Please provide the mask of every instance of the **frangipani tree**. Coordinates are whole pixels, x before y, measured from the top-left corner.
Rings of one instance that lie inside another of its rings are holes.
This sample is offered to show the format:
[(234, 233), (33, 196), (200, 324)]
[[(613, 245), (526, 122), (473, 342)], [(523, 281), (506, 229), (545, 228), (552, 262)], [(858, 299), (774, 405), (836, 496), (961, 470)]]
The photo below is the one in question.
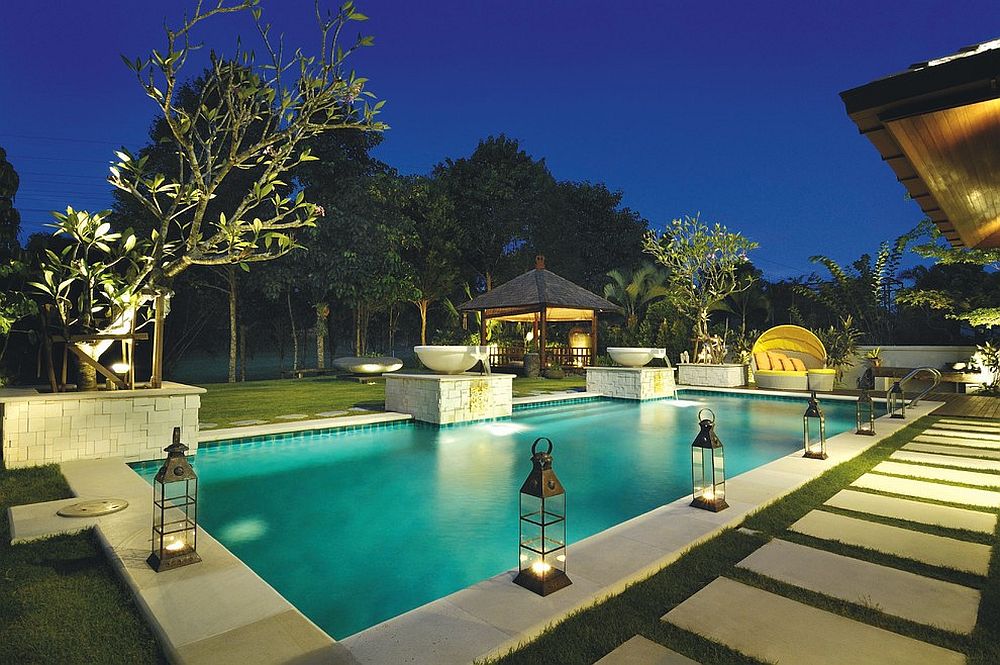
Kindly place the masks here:
[[(191, 266), (238, 266), (247, 270), (252, 263), (277, 259), (298, 247), (294, 231), (317, 224), (324, 210), (308, 201), (288, 175), (296, 166), (314, 159), (305, 145), (310, 139), (334, 130), (382, 131), (386, 126), (376, 119), (383, 102), (369, 103), (373, 95), (365, 89), (367, 80), (346, 69), (346, 61), (355, 50), (373, 44), (373, 38), (360, 35), (345, 48), (339, 41), (348, 24), (366, 19), (349, 0), (334, 12), (323, 13), (317, 1), (315, 12), (319, 36), (316, 54), (286, 53), (281, 38), (273, 38), (256, 0), (218, 0), (207, 8), (201, 0), (177, 28), (166, 28), (166, 48), (132, 60), (123, 57), (144, 93), (151, 99), (170, 132), (165, 138), (177, 160), (170, 176), (153, 168), (147, 157), (119, 150), (109, 178), (112, 185), (135, 199), (155, 220), (152, 230), (134, 238), (130, 250), (145, 259), (129, 277), (128, 291), (142, 295), (129, 316), (133, 316), (155, 294), (169, 294), (171, 280)], [(183, 69), (198, 49), (194, 33), (206, 21), (238, 12), (249, 12), (257, 29), (257, 44), (251, 49), (241, 39), (226, 57), (213, 50), (209, 56), (210, 66), (204, 76), (197, 105), (179, 103)], [(249, 186), (224, 209), (209, 215), (210, 205), (226, 178), (246, 171), (256, 174)], [(86, 319), (86, 313), (73, 313), (60, 310), (63, 325)], [(42, 269), (55, 273), (59, 269), (50, 255)], [(45, 292), (55, 299), (60, 287), (58, 281)], [(104, 329), (119, 329), (122, 322), (111, 320)], [(97, 346), (87, 351), (96, 359), (103, 350)], [(154, 369), (160, 351), (154, 342)], [(115, 244), (109, 250), (124, 249)]]
[(693, 357), (698, 358), (702, 346), (712, 338), (708, 332), (709, 314), (712, 308), (728, 296), (748, 289), (756, 279), (752, 271), (738, 270), (747, 260), (747, 253), (758, 247), (757, 243), (717, 223), (711, 227), (701, 221), (700, 216), (686, 216), (680, 219), (674, 219), (663, 233), (649, 232), (644, 240), (643, 248), (668, 270), (672, 304), (693, 324)]

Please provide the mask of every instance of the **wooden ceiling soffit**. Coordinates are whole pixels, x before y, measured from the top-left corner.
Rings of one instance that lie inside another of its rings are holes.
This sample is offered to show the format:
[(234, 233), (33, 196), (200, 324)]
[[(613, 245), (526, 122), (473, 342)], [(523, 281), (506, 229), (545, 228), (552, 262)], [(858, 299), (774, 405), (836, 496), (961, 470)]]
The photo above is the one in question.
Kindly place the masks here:
[(955, 231), (966, 247), (1000, 247), (1000, 98), (885, 121), (885, 125), (920, 180), (904, 182), (913, 197), (924, 210), (939, 208), (945, 214), (936, 216)]

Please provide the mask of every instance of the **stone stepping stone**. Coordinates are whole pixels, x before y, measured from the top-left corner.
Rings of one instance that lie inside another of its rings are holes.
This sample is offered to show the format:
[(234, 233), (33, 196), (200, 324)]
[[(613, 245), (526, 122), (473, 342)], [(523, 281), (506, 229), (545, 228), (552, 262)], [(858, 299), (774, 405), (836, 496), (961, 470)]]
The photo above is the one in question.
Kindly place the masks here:
[(354, 406), (356, 407), (350, 407), (348, 410), (351, 412), (373, 412), (373, 410), (368, 408), (360, 407)]
[(975, 433), (996, 434), (1000, 434), (1000, 428), (994, 427), (988, 427), (973, 425), (942, 423), (938, 422), (933, 425), (934, 429), (952, 432)]
[(935, 480), (994, 488), (1000, 488), (1000, 475), (990, 473), (956, 470), (939, 467), (885, 461), (878, 464), (871, 471), (879, 473), (925, 478)]
[(958, 467), (972, 470), (995, 471), (1000, 472), (1000, 460), (992, 460), (958, 456), (947, 454), (939, 454), (923, 452), (913, 452), (905, 450), (894, 452), (889, 459), (912, 462), (922, 464)]
[(982, 440), (1000, 443), (1000, 433), (970, 432), (972, 431), (940, 429), (932, 427), (923, 431), (921, 435), (942, 436), (958, 439)]
[(285, 420), (298, 420), (308, 418), (308, 414), (286, 414), (282, 415), (275, 416), (276, 419)]
[(256, 419), (245, 420), (235, 421), (231, 422), (231, 425), (236, 426), (249, 426), (262, 424), (266, 424), (267, 421)]
[(988, 572), (991, 548), (987, 545), (934, 535), (816, 510), (806, 515), (791, 526), (790, 530), (818, 538), (866, 548), (940, 567), (949, 568), (985, 576)]
[(964, 438), (957, 438), (949, 436), (932, 435), (926, 433), (915, 436), (914, 441), (918, 442), (939, 444), (996, 450), (1000, 450), (1000, 442), (984, 440)]
[(867, 514), (911, 521), (926, 524), (993, 534), (996, 528), (997, 518), (995, 514), (869, 493), (847, 490), (842, 490), (826, 501), (825, 505)]
[(963, 634), (969, 634), (976, 625), (980, 600), (980, 591), (963, 586), (781, 540), (774, 539), (736, 565), (779, 581), (919, 623)]
[(912, 498), (921, 498), (980, 507), (993, 508), (1000, 508), (1000, 492), (972, 488), (956, 487), (932, 482), (873, 474), (863, 474), (851, 486), (901, 495)]
[(868, 625), (765, 591), (724, 578), (718, 578), (663, 616), (662, 620), (765, 662), (801, 665), (842, 665), (845, 661), (845, 650), (849, 650), (849, 662), (870, 665), (896, 665), (922, 663), (941, 665), (965, 664), (965, 655)]
[(978, 429), (981, 428), (1000, 432), (1000, 423), (995, 421), (985, 420), (950, 418), (942, 418), (933, 424), (934, 427), (948, 426), (953, 428), (956, 427), (965, 427)]
[(337, 410), (333, 411), (327, 411), (316, 414), (318, 416), (326, 418), (329, 417), (336, 417), (345, 415), (349, 412), (345, 410)]
[(698, 665), (697, 662), (644, 637), (636, 635), (597, 661), (594, 665)]
[(904, 445), (901, 449), (914, 451), (978, 458), (984, 458), (1000, 460), (1000, 450), (979, 449), (930, 443), (911, 442)]
[(217, 423), (207, 422), (199, 422), (199, 429), (210, 429), (216, 427), (217, 427)]

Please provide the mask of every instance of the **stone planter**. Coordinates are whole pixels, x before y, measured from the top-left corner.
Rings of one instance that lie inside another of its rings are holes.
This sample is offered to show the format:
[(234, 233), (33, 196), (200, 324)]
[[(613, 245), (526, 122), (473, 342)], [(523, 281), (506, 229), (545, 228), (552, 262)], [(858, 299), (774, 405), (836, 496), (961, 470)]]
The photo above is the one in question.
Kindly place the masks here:
[(586, 372), (586, 387), (588, 392), (596, 392), (609, 397), (641, 400), (675, 396), (674, 368), (664, 367), (587, 367)]
[(677, 381), (678, 385), (717, 387), (739, 387), (746, 384), (746, 366), (742, 364), (719, 364), (679, 363), (677, 367)]
[(438, 424), (445, 424), (506, 417), (512, 414), (512, 374), (499, 374), (483, 375), (471, 373), (447, 375), (395, 373), (386, 375), (385, 410), (411, 414), (416, 420)]
[(524, 376), (528, 378), (539, 378), (541, 370), (540, 355), (535, 352), (532, 353), (525, 353), (523, 360), (523, 368)]

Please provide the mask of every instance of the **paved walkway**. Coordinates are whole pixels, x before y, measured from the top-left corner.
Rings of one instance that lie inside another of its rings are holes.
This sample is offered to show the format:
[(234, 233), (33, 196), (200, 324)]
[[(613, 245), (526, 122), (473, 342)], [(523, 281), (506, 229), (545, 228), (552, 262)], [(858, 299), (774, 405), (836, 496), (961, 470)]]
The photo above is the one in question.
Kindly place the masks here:
[[(953, 580), (987, 576), (992, 546), (982, 543), (983, 535), (995, 533), (1000, 496), (1000, 468), (992, 449), (1000, 436), (998, 423), (951, 418), (940, 420), (925, 433), (890, 458), (793, 524), (784, 538), (775, 538), (737, 564), (738, 569), (782, 584), (787, 596), (721, 576), (667, 613), (662, 620), (765, 662), (813, 665), (845, 663), (845, 648), (850, 650), (850, 662), (859, 665), (965, 664), (964, 654), (812, 605), (817, 594), (860, 607), (853, 617), (863, 617), (872, 610), (893, 618), (961, 635), (969, 635), (976, 625), (981, 591)], [(637, 636), (612, 652), (599, 663), (632, 663), (631, 654), (650, 654), (650, 663), (667, 657)]]

